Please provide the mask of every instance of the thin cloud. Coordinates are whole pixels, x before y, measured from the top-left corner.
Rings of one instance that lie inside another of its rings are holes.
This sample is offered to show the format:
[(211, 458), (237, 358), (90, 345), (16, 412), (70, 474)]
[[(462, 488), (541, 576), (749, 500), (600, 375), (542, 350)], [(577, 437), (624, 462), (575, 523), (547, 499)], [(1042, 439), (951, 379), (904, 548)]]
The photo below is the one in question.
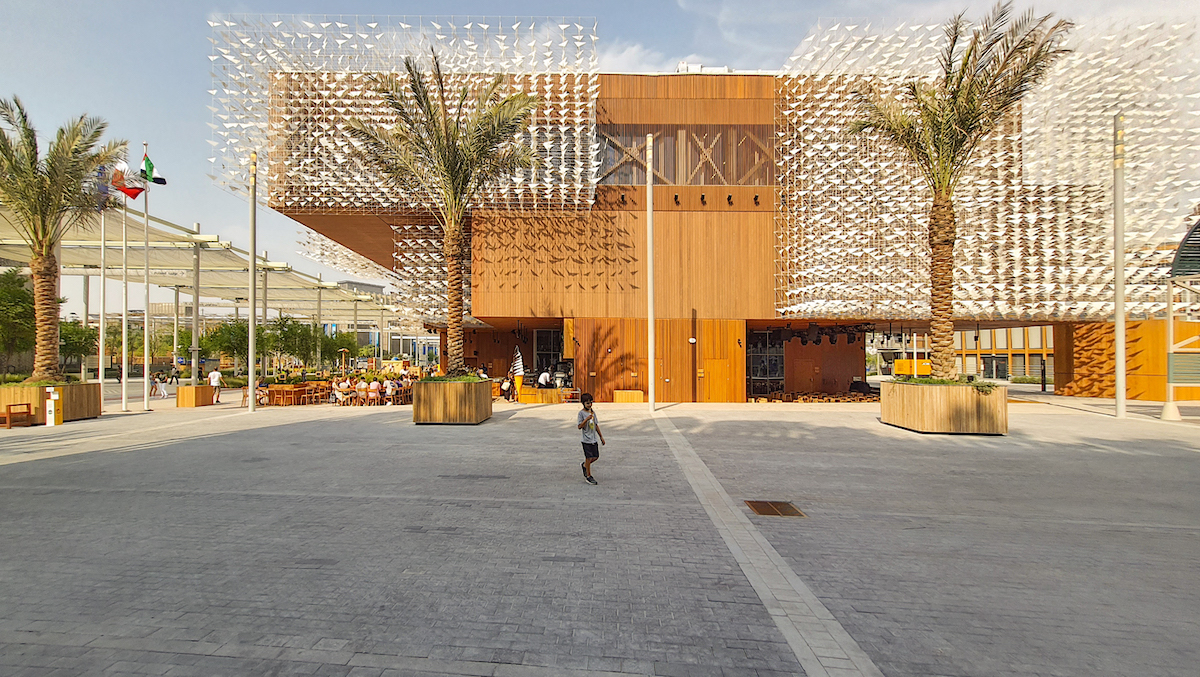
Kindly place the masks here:
[(649, 48), (640, 43), (636, 43), (614, 40), (601, 44), (598, 55), (600, 70), (604, 72), (625, 73), (652, 73), (675, 72), (679, 61), (685, 61), (692, 63), (713, 63), (696, 54), (671, 57), (660, 51)]

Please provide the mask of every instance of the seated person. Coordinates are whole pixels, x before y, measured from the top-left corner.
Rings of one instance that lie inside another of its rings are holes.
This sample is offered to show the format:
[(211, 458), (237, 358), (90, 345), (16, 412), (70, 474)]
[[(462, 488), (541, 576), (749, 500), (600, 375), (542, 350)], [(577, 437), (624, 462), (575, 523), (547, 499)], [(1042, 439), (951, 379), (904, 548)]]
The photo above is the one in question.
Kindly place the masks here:
[(368, 387), (368, 399), (371, 401), (378, 401), (380, 397), (381, 385), (377, 378), (373, 378)]
[(334, 397), (334, 401), (339, 404), (347, 404), (351, 398), (353, 394), (349, 380), (343, 377), (343, 380), (337, 384), (335, 389), (332, 392)]

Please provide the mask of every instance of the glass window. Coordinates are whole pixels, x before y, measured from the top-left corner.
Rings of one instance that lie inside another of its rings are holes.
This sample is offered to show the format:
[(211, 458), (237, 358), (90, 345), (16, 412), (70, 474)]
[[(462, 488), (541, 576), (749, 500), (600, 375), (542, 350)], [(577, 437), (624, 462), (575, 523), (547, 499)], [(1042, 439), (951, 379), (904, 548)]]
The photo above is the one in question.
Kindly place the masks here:
[(1046, 345), (1047, 349), (1054, 349), (1054, 326), (1050, 326), (1046, 328)]
[(957, 373), (963, 373), (963, 361), (961, 356), (956, 356), (955, 361), (955, 369)]
[(1026, 371), (1026, 356), (1022, 353), (1012, 354), (1012, 374), (1015, 376), (1023, 376), (1028, 375)]
[(967, 350), (974, 350), (978, 348), (977, 336), (974, 331), (963, 332), (964, 345)]

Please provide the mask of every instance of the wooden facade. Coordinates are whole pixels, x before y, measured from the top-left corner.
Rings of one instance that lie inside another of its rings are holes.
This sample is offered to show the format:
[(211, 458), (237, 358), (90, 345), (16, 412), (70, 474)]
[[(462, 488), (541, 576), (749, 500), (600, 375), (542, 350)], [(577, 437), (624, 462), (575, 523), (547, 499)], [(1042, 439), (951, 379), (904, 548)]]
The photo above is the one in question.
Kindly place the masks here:
[[(1055, 393), (1069, 396), (1115, 398), (1115, 326), (1111, 323), (1070, 323), (1056, 326), (1054, 342), (1054, 375)], [(1127, 363), (1126, 396), (1133, 400), (1164, 401), (1166, 394), (1167, 348), (1166, 320), (1129, 321), (1126, 326), (1126, 353)], [(1200, 335), (1200, 322), (1175, 321), (1176, 342)], [(1176, 387), (1174, 399), (1182, 401), (1200, 401), (1200, 387)]]

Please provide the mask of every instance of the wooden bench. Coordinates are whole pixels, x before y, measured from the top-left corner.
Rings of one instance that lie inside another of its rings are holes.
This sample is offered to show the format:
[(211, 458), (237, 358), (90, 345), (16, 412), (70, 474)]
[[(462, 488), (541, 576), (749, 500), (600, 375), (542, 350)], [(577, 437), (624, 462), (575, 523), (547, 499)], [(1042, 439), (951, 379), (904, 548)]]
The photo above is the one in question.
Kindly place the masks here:
[(23, 427), (28, 427), (32, 425), (33, 421), (33, 417), (32, 408), (30, 403), (20, 403), (16, 404), (8, 404), (5, 409), (0, 415), (4, 417), (4, 421), (6, 429), (10, 429), (15, 425)]

